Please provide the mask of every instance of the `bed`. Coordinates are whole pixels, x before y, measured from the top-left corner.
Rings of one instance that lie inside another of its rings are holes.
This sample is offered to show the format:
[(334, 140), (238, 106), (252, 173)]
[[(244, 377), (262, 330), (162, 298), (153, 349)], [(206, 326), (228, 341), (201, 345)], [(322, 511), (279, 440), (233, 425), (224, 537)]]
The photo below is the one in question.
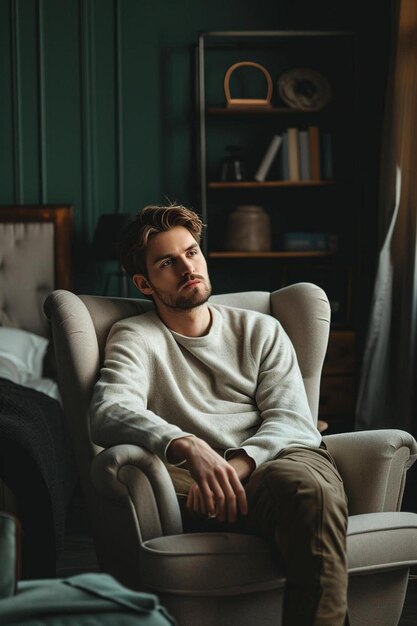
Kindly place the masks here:
[(23, 577), (30, 578), (54, 575), (56, 557), (62, 547), (67, 503), (76, 480), (71, 450), (60, 400), (59, 390), (55, 380), (53, 352), (49, 343), (47, 320), (43, 312), (43, 303), (47, 295), (55, 288), (72, 289), (71, 246), (73, 211), (70, 205), (18, 206), (0, 206), (0, 509), (16, 514), (22, 523), (23, 534), (22, 553)]

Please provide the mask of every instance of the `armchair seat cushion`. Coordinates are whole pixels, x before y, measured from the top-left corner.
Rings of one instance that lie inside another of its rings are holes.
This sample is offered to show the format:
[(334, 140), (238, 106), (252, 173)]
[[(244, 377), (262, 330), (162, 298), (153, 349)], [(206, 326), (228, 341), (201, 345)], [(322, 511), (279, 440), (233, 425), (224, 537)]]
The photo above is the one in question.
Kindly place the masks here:
[(415, 565), (417, 558), (417, 514), (404, 512), (378, 512), (350, 516), (348, 522), (347, 547), (349, 574), (364, 574), (374, 571), (385, 571)]
[(231, 533), (213, 532), (215, 533), (192, 533), (155, 538), (147, 541), (142, 545), (141, 566), (150, 589), (161, 592), (185, 595), (231, 595), (283, 588), (285, 583), (284, 572), (278, 558), (267, 542), (256, 536)]
[[(282, 564), (267, 542), (255, 536), (221, 532), (217, 533), (191, 533), (154, 538), (143, 543), (141, 550), (141, 567), (150, 589), (156, 592), (186, 595), (231, 595), (283, 588), (285, 584), (285, 572)], [(382, 512), (349, 516), (347, 542), (349, 574), (356, 575), (385, 571), (411, 566), (417, 562), (417, 513)]]

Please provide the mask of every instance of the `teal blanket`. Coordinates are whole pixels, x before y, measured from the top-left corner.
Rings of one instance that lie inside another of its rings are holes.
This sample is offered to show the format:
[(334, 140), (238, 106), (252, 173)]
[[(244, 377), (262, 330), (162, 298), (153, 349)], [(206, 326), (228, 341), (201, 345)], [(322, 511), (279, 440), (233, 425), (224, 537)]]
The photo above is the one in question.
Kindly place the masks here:
[(0, 600), (0, 625), (18, 624), (20, 626), (99, 626), (103, 625), (114, 626), (175, 626), (176, 622), (160, 604), (156, 595), (133, 591), (121, 585), (112, 577), (106, 574), (88, 573), (62, 579), (53, 579), (26, 581), (19, 584), (17, 595)]

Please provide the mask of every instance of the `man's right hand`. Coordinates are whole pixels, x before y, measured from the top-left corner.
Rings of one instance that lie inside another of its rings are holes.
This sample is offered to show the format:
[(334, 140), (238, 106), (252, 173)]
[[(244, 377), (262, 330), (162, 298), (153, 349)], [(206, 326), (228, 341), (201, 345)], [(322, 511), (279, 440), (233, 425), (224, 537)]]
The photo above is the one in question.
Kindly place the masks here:
[(186, 459), (191, 476), (197, 481), (198, 489), (191, 488), (187, 501), (187, 506), (197, 512), (207, 513), (208, 517), (215, 517), (220, 521), (227, 521), (231, 523), (236, 522), (238, 510), (244, 516), (247, 512), (247, 506), (246, 493), (238, 476), (233, 466), (211, 448), (205, 441), (194, 436), (188, 436), (173, 440), (168, 447), (167, 458), (169, 462), (178, 463)]

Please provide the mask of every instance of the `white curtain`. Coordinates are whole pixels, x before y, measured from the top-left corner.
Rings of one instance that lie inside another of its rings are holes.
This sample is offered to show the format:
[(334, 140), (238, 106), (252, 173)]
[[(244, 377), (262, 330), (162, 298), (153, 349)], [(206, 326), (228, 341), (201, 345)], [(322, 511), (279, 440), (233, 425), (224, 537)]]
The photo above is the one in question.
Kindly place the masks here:
[(356, 426), (357, 430), (390, 427), (402, 428), (412, 433), (416, 428), (415, 389), (417, 381), (416, 370), (417, 274), (416, 268), (417, 228), (417, 0), (396, 0), (395, 5), (394, 40), (387, 94), (381, 167), (379, 206), (380, 251), (367, 337), (362, 365), (356, 412)]

